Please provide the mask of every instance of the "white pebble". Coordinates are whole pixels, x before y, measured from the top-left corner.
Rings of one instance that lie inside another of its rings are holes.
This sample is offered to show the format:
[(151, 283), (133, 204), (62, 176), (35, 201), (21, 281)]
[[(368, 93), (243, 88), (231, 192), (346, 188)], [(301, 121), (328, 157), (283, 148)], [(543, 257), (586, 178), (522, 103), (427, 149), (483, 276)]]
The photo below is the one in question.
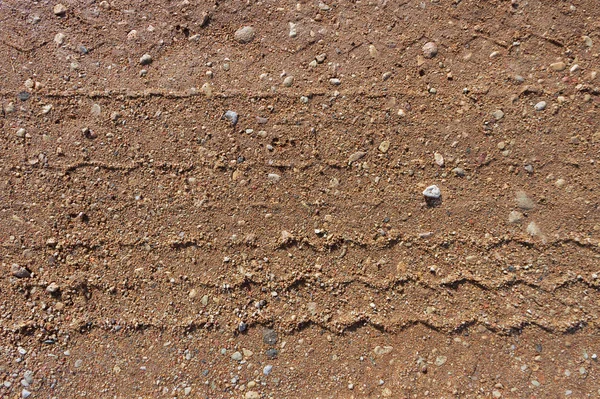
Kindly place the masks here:
[(423, 195), (427, 198), (438, 199), (441, 197), (441, 191), (438, 186), (434, 185), (432, 185), (428, 187), (423, 191)]
[(547, 104), (545, 101), (539, 101), (534, 107), (535, 111), (542, 111), (546, 108)]

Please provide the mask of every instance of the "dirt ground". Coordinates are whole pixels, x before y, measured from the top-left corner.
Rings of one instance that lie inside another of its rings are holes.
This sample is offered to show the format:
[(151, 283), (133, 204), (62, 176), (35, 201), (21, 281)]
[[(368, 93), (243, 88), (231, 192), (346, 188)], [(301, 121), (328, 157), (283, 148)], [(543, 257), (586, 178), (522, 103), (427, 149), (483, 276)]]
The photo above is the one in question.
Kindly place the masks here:
[[(186, 398), (600, 398), (598, 354), (600, 350), (600, 115), (600, 8), (597, 1), (474, 0), (372, 1), (61, 1), (0, 1), (0, 397), (13, 398)], [(442, 198), (427, 201), (422, 192), (430, 185), (439, 186)]]

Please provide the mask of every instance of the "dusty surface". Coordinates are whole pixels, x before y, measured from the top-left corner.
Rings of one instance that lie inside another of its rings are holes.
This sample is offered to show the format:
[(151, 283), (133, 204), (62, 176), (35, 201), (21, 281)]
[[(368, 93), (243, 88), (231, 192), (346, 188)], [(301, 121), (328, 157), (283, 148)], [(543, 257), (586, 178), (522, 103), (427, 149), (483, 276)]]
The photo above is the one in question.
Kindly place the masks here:
[[(600, 9), (595, 1), (365, 1), (332, 3), (155, 1), (65, 2), (63, 9), (50, 2), (0, 1), (0, 262), (0, 397), (200, 397), (204, 398), (457, 397), (597, 397), (600, 299), (599, 93)], [(441, 203), (427, 207), (421, 192), (433, 183), (443, 191)], [(227, 109), (238, 114), (236, 126), (222, 118)]]

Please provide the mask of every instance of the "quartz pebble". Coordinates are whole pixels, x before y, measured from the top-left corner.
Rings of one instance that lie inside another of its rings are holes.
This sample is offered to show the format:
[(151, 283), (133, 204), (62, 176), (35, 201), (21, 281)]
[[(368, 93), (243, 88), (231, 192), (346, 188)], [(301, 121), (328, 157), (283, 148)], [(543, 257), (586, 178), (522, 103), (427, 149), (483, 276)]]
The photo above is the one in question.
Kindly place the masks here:
[(439, 199), (441, 196), (441, 191), (438, 186), (434, 185), (430, 185), (432, 186), (428, 186), (423, 192), (423, 194), (426, 198), (435, 199)]
[(535, 111), (542, 111), (546, 108), (547, 104), (545, 101), (539, 101), (534, 107)]

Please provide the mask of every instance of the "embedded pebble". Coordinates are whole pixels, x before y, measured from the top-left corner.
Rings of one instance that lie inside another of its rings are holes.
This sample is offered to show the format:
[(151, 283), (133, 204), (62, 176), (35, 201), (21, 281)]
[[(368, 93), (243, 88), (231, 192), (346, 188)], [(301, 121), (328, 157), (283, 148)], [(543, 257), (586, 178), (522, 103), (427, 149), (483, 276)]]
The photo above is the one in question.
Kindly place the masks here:
[(212, 95), (212, 85), (209, 83), (207, 82), (203, 84), (200, 90), (206, 97), (211, 97)]
[(556, 182), (554, 183), (557, 188), (561, 188), (565, 186), (566, 182), (565, 179), (559, 178), (561, 179), (556, 180)]
[(317, 55), (315, 58), (316, 62), (320, 64), (324, 62), (327, 56), (326, 53), (324, 53)]
[(527, 173), (532, 174), (534, 171), (533, 166), (529, 164), (527, 165), (525, 165), (524, 168)]
[(60, 32), (54, 36), (54, 42), (58, 45), (62, 45), (64, 42), (66, 36), (64, 33)]
[(340, 79), (336, 78), (331, 78), (329, 81), (331, 85), (337, 86), (341, 84), (341, 83)]
[(293, 85), (294, 81), (294, 77), (292, 76), (287, 76), (283, 81), (283, 86), (287, 87), (291, 87)]
[(530, 210), (534, 208), (535, 207), (535, 203), (530, 199), (524, 191), (520, 191), (516, 193), (516, 198), (517, 206), (522, 209), (525, 210)]
[(434, 160), (437, 165), (441, 167), (445, 166), (444, 165), (444, 159), (441, 153), (435, 152), (434, 155)]
[(267, 376), (272, 372), (273, 366), (271, 365), (266, 365), (263, 369), (263, 373), (266, 377)]
[(96, 104), (93, 104), (91, 108), (91, 114), (94, 116), (100, 116), (101, 114), (101, 109), (100, 105)]
[(542, 111), (546, 108), (547, 104), (545, 101), (539, 101), (534, 107), (535, 111)]
[(229, 110), (227, 111), (226, 111), (222, 118), (228, 121), (234, 126), (237, 124), (238, 120), (238, 115), (236, 112)]
[(432, 186), (428, 186), (423, 192), (423, 194), (426, 198), (435, 199), (439, 199), (441, 196), (441, 191), (438, 186), (434, 185), (430, 185)]
[(292, 38), (295, 38), (297, 35), (297, 26), (295, 23), (289, 22), (289, 31), (288, 36)]
[(386, 153), (389, 149), (390, 145), (390, 142), (386, 140), (381, 142), (378, 148), (382, 153)]
[(263, 343), (267, 344), (272, 346), (277, 344), (278, 337), (276, 332), (273, 330), (269, 329), (265, 329), (263, 332)]
[(437, 366), (441, 366), (446, 363), (447, 359), (447, 357), (445, 356), (437, 356), (435, 361), (435, 365)]
[(533, 221), (529, 223), (526, 230), (529, 235), (534, 236), (539, 236), (541, 232), (540, 227), (539, 229), (538, 225), (534, 222)]
[(31, 396), (31, 392), (26, 389), (23, 389), (21, 395), (22, 398), (27, 398)]
[(59, 291), (60, 287), (55, 282), (51, 282), (46, 288), (46, 291), (51, 294), (53, 294)]
[(67, 11), (67, 7), (60, 3), (57, 3), (53, 8), (53, 13), (57, 16), (61, 17), (65, 15)]
[(245, 395), (245, 399), (258, 399), (260, 398), (260, 394), (258, 392), (254, 391), (247, 391)]
[(243, 359), (243, 355), (240, 352), (236, 351), (231, 355), (231, 359), (235, 361), (241, 361)]
[(14, 277), (21, 278), (30, 278), (31, 274), (26, 268), (22, 267), (17, 264), (12, 264), (11, 267), (11, 272)]
[(278, 182), (281, 178), (281, 176), (277, 174), (273, 173), (269, 173), (267, 176), (267, 179), (272, 182)]
[(273, 348), (270, 348), (266, 350), (265, 355), (270, 359), (274, 359), (278, 356), (279, 352), (277, 349)]
[(508, 219), (509, 223), (512, 224), (520, 223), (523, 220), (524, 216), (521, 212), (515, 211), (514, 210), (510, 212)]
[(582, 36), (584, 43), (587, 47), (592, 47), (593, 45), (593, 41), (589, 36), (585, 35), (586, 36)]
[(451, 170), (456, 176), (460, 177), (464, 177), (466, 175), (466, 171), (463, 169), (458, 167)]
[(493, 112), (492, 115), (494, 118), (494, 119), (498, 121), (499, 120), (503, 118), (505, 114), (504, 113), (502, 110), (497, 110)]
[(360, 151), (354, 153), (349, 157), (348, 161), (348, 165), (350, 165), (355, 162), (362, 158), (366, 155), (366, 152)]
[(566, 68), (566, 64), (563, 62), (557, 62), (550, 64), (550, 68), (555, 71), (562, 71)]
[(153, 61), (153, 59), (151, 55), (146, 53), (140, 58), (139, 63), (144, 66), (151, 64)]
[(251, 42), (255, 37), (255, 30), (253, 27), (249, 26), (244, 26), (236, 31), (234, 34), (234, 37), (236, 41), (242, 44), (246, 44)]
[(376, 346), (373, 351), (377, 356), (382, 356), (391, 352), (392, 352), (393, 348), (392, 346), (386, 346), (380, 347), (382, 346)]
[(438, 53), (438, 47), (436, 43), (434, 42), (427, 42), (424, 46), (423, 44), (422, 50), (424, 57), (430, 59), (435, 57)]

